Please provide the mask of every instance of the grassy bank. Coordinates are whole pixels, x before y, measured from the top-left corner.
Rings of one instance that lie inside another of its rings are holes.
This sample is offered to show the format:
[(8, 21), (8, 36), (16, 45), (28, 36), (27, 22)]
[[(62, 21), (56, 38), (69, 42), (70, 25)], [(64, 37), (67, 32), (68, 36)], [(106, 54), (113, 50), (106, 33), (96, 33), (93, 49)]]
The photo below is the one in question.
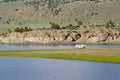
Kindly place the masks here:
[(53, 49), (49, 49), (51, 50), (16, 50), (4, 51), (0, 51), (0, 57), (16, 57), (31, 58), (45, 58), (58, 59), (62, 59), (77, 60), (92, 61), (99, 62), (103, 62), (116, 63), (120, 63), (120, 49), (55, 49), (57, 50)]

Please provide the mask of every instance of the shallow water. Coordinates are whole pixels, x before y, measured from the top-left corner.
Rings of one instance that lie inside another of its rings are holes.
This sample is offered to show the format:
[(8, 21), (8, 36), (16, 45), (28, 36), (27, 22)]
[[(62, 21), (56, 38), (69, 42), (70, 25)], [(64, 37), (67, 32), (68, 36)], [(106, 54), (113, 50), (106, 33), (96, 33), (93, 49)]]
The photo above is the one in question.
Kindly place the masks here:
[(101, 63), (91, 62), (78, 61), (64, 60), (45, 59), (37, 59), (13, 58), (0, 58), (0, 80), (120, 80), (120, 64)]
[[(30, 50), (28, 49), (35, 49), (33, 50), (38, 49), (58, 49), (71, 48), (75, 48), (75, 45), (11, 45), (1, 44), (0, 46), (0, 50), (28, 50), (26, 49)], [(120, 45), (99, 45), (96, 44), (92, 45), (87, 45), (86, 48), (120, 48)]]

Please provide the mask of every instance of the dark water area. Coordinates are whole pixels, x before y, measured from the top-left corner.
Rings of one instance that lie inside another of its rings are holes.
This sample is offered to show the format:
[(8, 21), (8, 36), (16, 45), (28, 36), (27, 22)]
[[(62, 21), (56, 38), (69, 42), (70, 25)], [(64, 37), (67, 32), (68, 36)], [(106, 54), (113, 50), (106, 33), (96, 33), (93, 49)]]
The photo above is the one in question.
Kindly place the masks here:
[(17, 58), (0, 58), (0, 80), (120, 80), (120, 64), (103, 63), (89, 62), (79, 61), (63, 60), (45, 59), (37, 59)]
[[(39, 49), (64, 49), (71, 48), (75, 48), (75, 45), (13, 45), (1, 44), (0, 46), (0, 50), (27, 50), (34, 49), (32, 50)], [(120, 45), (102, 45), (95, 44), (91, 45), (86, 45), (86, 48), (120, 48)]]

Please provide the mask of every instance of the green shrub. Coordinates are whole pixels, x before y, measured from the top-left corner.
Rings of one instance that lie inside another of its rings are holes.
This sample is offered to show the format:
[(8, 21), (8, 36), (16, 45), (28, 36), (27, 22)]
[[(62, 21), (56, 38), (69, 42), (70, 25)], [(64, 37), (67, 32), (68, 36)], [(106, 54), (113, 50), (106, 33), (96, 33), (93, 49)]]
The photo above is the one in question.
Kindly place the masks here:
[(29, 26), (28, 31), (32, 31), (32, 28), (30, 27)]
[(116, 26), (115, 23), (116, 22), (114, 22), (110, 20), (110, 21), (105, 24), (106, 29), (107, 28), (111, 28)]
[(68, 29), (75, 29), (76, 27), (74, 25), (70, 24), (65, 27)]
[(22, 26), (19, 30), (19, 32), (22, 32), (20, 33), (25, 32), (25, 30)]
[(0, 33), (0, 36), (2, 36), (2, 33)]
[(79, 26), (83, 25), (83, 23), (80, 19), (77, 23), (78, 27)]
[(14, 30), (14, 32), (20, 32), (20, 28), (18, 27), (17, 26)]
[(8, 29), (8, 33), (11, 33), (12, 32), (11, 29)]
[(51, 22), (51, 27), (49, 28), (54, 29), (60, 29), (60, 26), (58, 24), (52, 23)]
[(29, 31), (29, 29), (26, 25), (24, 28), (24, 31)]
[(26, 27), (19, 27), (21, 28), (17, 27), (13, 30), (15, 31), (13, 32), (21, 32), (22, 33), (23, 32), (32, 31), (31, 27), (24, 26)]
[(6, 37), (7, 36), (7, 32), (3, 33), (0, 33), (0, 36)]

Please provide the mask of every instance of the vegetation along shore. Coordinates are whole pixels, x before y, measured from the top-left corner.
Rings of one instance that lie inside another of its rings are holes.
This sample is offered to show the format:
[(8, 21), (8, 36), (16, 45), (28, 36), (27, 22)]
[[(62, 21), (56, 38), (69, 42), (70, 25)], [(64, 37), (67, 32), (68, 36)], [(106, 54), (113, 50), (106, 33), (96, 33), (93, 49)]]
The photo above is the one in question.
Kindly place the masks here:
[(99, 49), (95, 48), (97, 49), (53, 49), (37, 50), (10, 50), (0, 51), (0, 57), (9, 57), (24, 58), (42, 58), (57, 59), (61, 59), (76, 60), (91, 61), (96, 62), (100, 62), (115, 63), (120, 63), (120, 49), (118, 48), (112, 49), (114, 48), (108, 49)]

